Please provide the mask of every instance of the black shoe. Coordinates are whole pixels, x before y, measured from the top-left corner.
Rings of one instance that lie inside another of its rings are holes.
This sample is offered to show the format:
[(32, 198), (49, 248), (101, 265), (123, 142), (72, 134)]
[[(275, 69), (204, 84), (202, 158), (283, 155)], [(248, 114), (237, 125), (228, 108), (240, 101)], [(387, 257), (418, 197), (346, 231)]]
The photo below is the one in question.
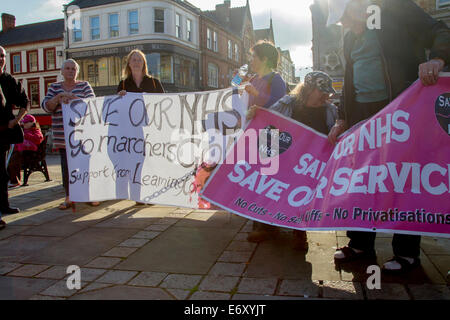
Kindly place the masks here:
[(1, 213), (6, 215), (7, 214), (16, 214), (20, 212), (21, 211), (17, 208), (8, 207), (1, 209), (0, 210)]
[(0, 230), (4, 229), (6, 227), (6, 223), (2, 220), (0, 220)]

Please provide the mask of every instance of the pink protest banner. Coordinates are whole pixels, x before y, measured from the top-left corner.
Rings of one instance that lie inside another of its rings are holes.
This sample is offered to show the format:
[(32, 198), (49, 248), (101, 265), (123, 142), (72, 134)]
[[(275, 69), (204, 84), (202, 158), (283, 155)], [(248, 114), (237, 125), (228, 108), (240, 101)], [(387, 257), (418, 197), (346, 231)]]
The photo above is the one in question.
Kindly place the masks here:
[[(245, 133), (257, 131), (257, 143), (254, 138), (247, 146), (245, 156), (239, 156), (239, 149), (245, 136), (241, 137), (227, 156), (227, 160), (216, 169), (203, 190), (202, 197), (226, 210), (257, 221), (289, 228), (307, 230), (351, 230), (404, 233), (450, 237), (450, 77), (443, 75), (435, 86), (424, 87), (419, 81), (415, 83), (390, 104), (373, 117), (355, 126), (343, 135), (335, 147), (331, 146), (325, 136), (278, 114), (265, 110), (259, 110), (255, 118), (249, 123)], [(258, 161), (251, 161), (251, 147), (258, 145)], [(271, 137), (266, 140), (268, 127), (280, 129), (278, 139), (270, 129)], [(279, 144), (279, 155), (270, 154), (270, 146)], [(284, 141), (290, 135), (291, 143)], [(274, 171), (268, 166), (279, 168)]]

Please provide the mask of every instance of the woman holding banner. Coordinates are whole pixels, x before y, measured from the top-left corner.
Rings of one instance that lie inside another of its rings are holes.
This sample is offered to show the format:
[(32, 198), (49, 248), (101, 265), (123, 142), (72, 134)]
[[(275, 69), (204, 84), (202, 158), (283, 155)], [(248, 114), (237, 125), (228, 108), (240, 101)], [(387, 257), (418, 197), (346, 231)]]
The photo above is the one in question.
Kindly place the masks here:
[(126, 65), (123, 71), (123, 78), (120, 82), (117, 89), (117, 93), (122, 96), (126, 95), (127, 92), (144, 93), (165, 93), (164, 88), (159, 80), (151, 76), (148, 72), (147, 61), (145, 55), (141, 50), (135, 49), (129, 53), (126, 59)]
[[(118, 85), (117, 92), (120, 96), (125, 96), (127, 92), (142, 93), (165, 93), (164, 89), (161, 83), (158, 79), (151, 76), (148, 72), (148, 66), (145, 54), (141, 50), (135, 49), (130, 52), (127, 57), (125, 67), (123, 71), (122, 79)], [(136, 202), (136, 205), (142, 205), (145, 203)]]
[[(75, 99), (82, 99), (96, 97), (90, 85), (87, 81), (77, 81), (79, 66), (76, 61), (72, 59), (65, 60), (61, 67), (61, 73), (64, 79), (63, 81), (51, 84), (41, 105), (43, 110), (52, 114), (52, 129), (54, 137), (54, 147), (58, 149), (61, 157), (61, 165), (63, 184), (66, 196), (64, 202), (60, 204), (59, 209), (64, 211), (74, 205), (70, 200), (69, 195), (69, 178), (64, 133), (62, 104), (66, 104)], [(100, 202), (92, 202), (91, 205), (98, 206)]]
[[(251, 48), (252, 59), (250, 65), (252, 71), (256, 73), (245, 87), (245, 91), (249, 94), (249, 106), (255, 106), (264, 108), (268, 108), (275, 103), (286, 94), (286, 84), (280, 75), (274, 71), (278, 66), (280, 58), (279, 52), (273, 44), (267, 41), (260, 41)], [(278, 230), (276, 227), (255, 221), (253, 224), (253, 232), (250, 233), (247, 240), (251, 242), (260, 242), (266, 240), (270, 235)]]
[[(308, 126), (321, 133), (328, 134), (331, 129), (334, 125), (338, 115), (336, 106), (328, 103), (330, 96), (336, 93), (332, 86), (332, 80), (326, 73), (320, 72), (311, 72), (306, 75), (303, 83), (299, 83), (290, 94), (285, 96), (276, 103), (268, 108), (280, 113)], [(305, 231), (294, 230), (294, 248), (298, 250), (308, 250), (307, 236)], [(258, 242), (267, 239), (270, 235), (266, 230), (254, 230), (249, 236), (248, 240), (252, 242)], [(247, 118), (249, 119), (254, 117), (257, 108), (253, 107), (248, 110)]]

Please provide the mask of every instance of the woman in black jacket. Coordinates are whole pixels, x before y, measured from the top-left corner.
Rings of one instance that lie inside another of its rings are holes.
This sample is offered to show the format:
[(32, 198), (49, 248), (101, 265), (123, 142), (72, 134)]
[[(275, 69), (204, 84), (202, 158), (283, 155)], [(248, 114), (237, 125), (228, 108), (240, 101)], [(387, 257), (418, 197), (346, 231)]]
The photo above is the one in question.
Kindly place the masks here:
[(117, 93), (123, 97), (127, 92), (146, 93), (164, 93), (164, 88), (159, 80), (149, 75), (148, 72), (147, 61), (145, 55), (142, 51), (136, 49), (130, 52), (126, 60), (126, 66), (123, 72), (123, 78), (120, 82), (117, 89)]

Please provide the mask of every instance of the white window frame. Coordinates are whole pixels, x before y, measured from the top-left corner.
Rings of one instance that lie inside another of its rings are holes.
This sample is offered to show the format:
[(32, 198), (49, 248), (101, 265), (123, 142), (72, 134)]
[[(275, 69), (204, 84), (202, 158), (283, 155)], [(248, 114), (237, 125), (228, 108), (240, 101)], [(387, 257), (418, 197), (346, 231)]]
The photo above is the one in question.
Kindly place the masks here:
[[(22, 61), (21, 53), (19, 52), (17, 52), (12, 54), (11, 53), (13, 65), (12, 66), (12, 73), (21, 73), (22, 71), (22, 64), (21, 59)], [(14, 60), (15, 57), (19, 57), (18, 66), (19, 68), (16, 72), (15, 66), (16, 68), (16, 64)]]
[[(132, 9), (134, 10), (129, 10), (127, 15), (128, 23), (128, 34), (130, 35), (139, 34), (139, 13), (138, 9)], [(134, 22), (132, 23), (130, 21), (130, 14), (134, 12), (136, 12), (137, 16), (137, 20), (136, 25), (137, 23), (137, 32), (131, 32), (131, 24), (135, 24)]]
[(182, 37), (182, 18), (181, 14), (177, 13), (175, 13), (175, 34), (177, 38), (181, 39)]
[(232, 41), (230, 40), (228, 40), (228, 57), (229, 59), (233, 59), (233, 48)]
[(239, 47), (237, 43), (234, 44), (234, 49), (235, 61), (238, 62), (239, 62), (239, 55), (240, 55), (239, 51)]
[[(108, 27), (109, 37), (112, 38), (116, 38), (120, 36), (120, 18), (119, 13), (109, 13), (108, 16)], [(112, 15), (117, 15), (117, 25), (112, 26), (111, 23), (111, 16), (114, 16)], [(111, 28), (113, 27), (117, 27), (117, 33), (119, 33), (115, 36), (112, 35), (112, 31)]]
[[(219, 70), (218, 66), (212, 63), (208, 63), (208, 86), (214, 88), (218, 88), (219, 86)], [(213, 77), (213, 74), (209, 71), (211, 70), (210, 68), (214, 69), (215, 73), (215, 77)]]
[[(91, 40), (100, 40), (101, 38), (101, 32), (100, 27), (101, 23), (100, 20), (100, 16), (98, 15), (94, 15), (96, 16), (92, 16), (89, 18), (90, 28), (90, 36)], [(92, 26), (92, 21), (94, 18), (98, 18), (98, 28), (96, 28), (94, 29), (98, 29), (98, 38), (94, 39), (93, 36), (93, 32), (94, 28)]]
[[(83, 34), (81, 26), (81, 19), (79, 20), (73, 20), (73, 27), (72, 32), (73, 42), (81, 42), (83, 38)], [(76, 33), (79, 33), (80, 35), (80, 36), (79, 40), (76, 39), (79, 39), (75, 37)], [(76, 28), (77, 24), (79, 27), (80, 28)]]
[(216, 52), (218, 52), (218, 35), (216, 31), (214, 31), (213, 34), (213, 50)]
[[(154, 32), (157, 33), (165, 33), (166, 30), (165, 25), (165, 9), (163, 8), (154, 8), (153, 12), (154, 14), (153, 24), (154, 28)], [(156, 17), (156, 11), (158, 10), (163, 11), (163, 20), (157, 20)], [(162, 32), (156, 31), (156, 23), (158, 22), (162, 22), (163, 24), (163, 30)]]
[(193, 40), (193, 36), (192, 38), (193, 32), (192, 34), (193, 21), (190, 19), (186, 19), (186, 40), (192, 42)]
[(213, 50), (212, 49), (212, 33), (210, 28), (207, 28), (207, 40), (206, 38), (207, 45), (207, 49)]

